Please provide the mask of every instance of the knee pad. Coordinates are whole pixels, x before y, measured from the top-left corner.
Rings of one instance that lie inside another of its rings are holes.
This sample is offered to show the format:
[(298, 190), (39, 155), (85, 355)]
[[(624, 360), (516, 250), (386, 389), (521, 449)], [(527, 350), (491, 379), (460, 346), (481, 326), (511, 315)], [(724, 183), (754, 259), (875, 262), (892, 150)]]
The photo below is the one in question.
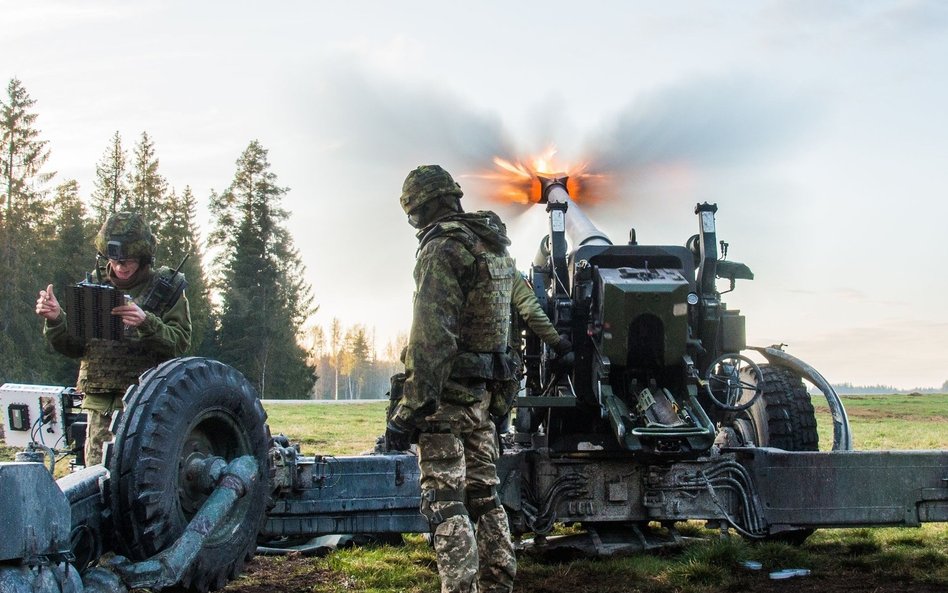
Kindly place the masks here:
[(501, 506), (500, 500), (495, 488), (491, 486), (473, 486), (466, 489), (466, 505), (472, 521), (475, 525), (480, 518), (492, 510)]
[(463, 491), (450, 489), (430, 489), (422, 492), (420, 509), (421, 513), (428, 521), (433, 532), (439, 525), (449, 518), (456, 516), (467, 516), (468, 512), (463, 501)]

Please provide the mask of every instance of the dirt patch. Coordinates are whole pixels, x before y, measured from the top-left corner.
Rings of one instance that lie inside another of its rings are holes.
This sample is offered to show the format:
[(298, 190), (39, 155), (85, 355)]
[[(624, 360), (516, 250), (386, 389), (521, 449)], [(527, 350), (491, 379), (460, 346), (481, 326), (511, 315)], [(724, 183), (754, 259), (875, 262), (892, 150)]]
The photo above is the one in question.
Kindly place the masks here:
[(231, 593), (311, 593), (318, 584), (334, 583), (348, 589), (354, 589), (352, 580), (348, 577), (318, 566), (319, 559), (300, 555), (289, 555), (284, 557), (270, 557), (256, 556), (246, 567), (243, 574), (228, 585), (223, 591)]

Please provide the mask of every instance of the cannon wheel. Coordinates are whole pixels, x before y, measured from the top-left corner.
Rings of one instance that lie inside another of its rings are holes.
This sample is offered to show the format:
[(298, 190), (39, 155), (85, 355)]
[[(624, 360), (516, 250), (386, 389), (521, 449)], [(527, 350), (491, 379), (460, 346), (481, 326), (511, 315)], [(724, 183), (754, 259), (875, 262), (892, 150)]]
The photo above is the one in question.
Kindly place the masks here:
[[(791, 369), (769, 364), (760, 364), (763, 379), (760, 384), (761, 394), (757, 401), (744, 413), (751, 425), (750, 436), (758, 446), (774, 447), (790, 451), (819, 451), (819, 443), (815, 413), (809, 394), (800, 376)], [(815, 531), (807, 528), (784, 531), (768, 536), (768, 540), (800, 545)], [(745, 380), (755, 383), (755, 378), (749, 374)]]
[(229, 461), (244, 455), (254, 455), (261, 471), (252, 487), (238, 502), (225, 523), (208, 537), (199, 555), (182, 577), (181, 584), (185, 590), (203, 592), (220, 588), (237, 576), (254, 552), (257, 534), (263, 521), (269, 492), (268, 469), (269, 432), (264, 411), (255, 390), (241, 373), (221, 362), (193, 357), (171, 360), (149, 371), (124, 395), (125, 409), (113, 422), (114, 441), (107, 448), (105, 462), (110, 474), (108, 492), (118, 552), (136, 561), (144, 560), (166, 549), (176, 541), (209, 494), (191, 486), (185, 470), (186, 462), (212, 455)]
[[(760, 367), (763, 378), (761, 382), (761, 397), (747, 410), (746, 415), (753, 427), (753, 434), (750, 435), (758, 446), (774, 447), (790, 451), (819, 451), (819, 443), (815, 412), (807, 390), (799, 375), (787, 368), (763, 363)], [(745, 380), (756, 383), (757, 379), (748, 373)]]

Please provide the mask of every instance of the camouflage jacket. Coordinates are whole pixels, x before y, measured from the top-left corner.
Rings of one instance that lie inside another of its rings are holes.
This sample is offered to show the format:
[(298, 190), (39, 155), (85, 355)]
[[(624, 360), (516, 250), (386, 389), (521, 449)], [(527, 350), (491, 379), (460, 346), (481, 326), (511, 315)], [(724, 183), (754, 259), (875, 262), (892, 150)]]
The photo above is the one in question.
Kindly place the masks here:
[[(56, 351), (73, 358), (81, 358), (77, 390), (86, 394), (83, 404), (84, 409), (107, 410), (112, 408), (125, 390), (120, 385), (132, 384), (140, 373), (161, 362), (184, 354), (190, 345), (191, 335), (191, 322), (188, 301), (184, 293), (162, 316), (152, 311), (145, 311), (145, 320), (139, 327), (128, 330), (124, 341), (94, 340), (84, 344), (69, 335), (67, 314), (63, 311), (57, 320), (45, 322), (44, 336)], [(157, 271), (151, 269), (139, 283), (123, 290), (137, 302), (143, 301)], [(117, 352), (118, 356), (101, 356), (103, 352)]]
[(539, 303), (533, 290), (522, 277), (518, 277), (513, 284), (512, 303), (514, 310), (518, 313), (529, 328), (544, 342), (552, 348), (560, 342), (560, 336)]
[[(477, 240), (495, 255), (509, 259), (506, 248), (510, 242), (497, 215), (491, 212), (475, 212), (454, 215), (438, 221), (418, 232), (420, 242), (414, 274), (416, 289), (413, 305), (413, 318), (405, 361), (407, 377), (401, 405), (414, 410), (439, 402), (446, 391), (456, 393), (463, 388), (454, 380), (475, 378), (489, 380), (503, 380), (514, 376), (513, 362), (505, 352), (465, 352), (462, 347), (460, 322), (470, 291), (478, 281), (478, 260), (470, 246), (472, 239)], [(509, 311), (509, 303), (503, 303), (504, 315)], [(509, 270), (513, 273), (513, 261), (509, 260)], [(462, 392), (460, 401), (455, 399), (455, 403), (464, 403)]]

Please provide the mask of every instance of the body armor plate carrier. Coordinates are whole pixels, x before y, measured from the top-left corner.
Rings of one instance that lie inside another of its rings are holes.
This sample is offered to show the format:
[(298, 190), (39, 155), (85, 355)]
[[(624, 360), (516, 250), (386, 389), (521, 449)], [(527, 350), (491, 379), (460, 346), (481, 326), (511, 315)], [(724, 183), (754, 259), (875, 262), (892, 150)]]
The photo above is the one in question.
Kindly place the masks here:
[[(136, 339), (114, 340), (92, 339), (86, 345), (77, 383), (78, 390), (85, 393), (123, 392), (131, 385), (137, 383), (139, 376), (145, 371), (163, 361), (164, 357), (150, 351)], [(160, 317), (174, 306), (187, 284), (184, 275), (166, 267), (162, 267), (154, 273), (136, 300), (143, 309)]]

